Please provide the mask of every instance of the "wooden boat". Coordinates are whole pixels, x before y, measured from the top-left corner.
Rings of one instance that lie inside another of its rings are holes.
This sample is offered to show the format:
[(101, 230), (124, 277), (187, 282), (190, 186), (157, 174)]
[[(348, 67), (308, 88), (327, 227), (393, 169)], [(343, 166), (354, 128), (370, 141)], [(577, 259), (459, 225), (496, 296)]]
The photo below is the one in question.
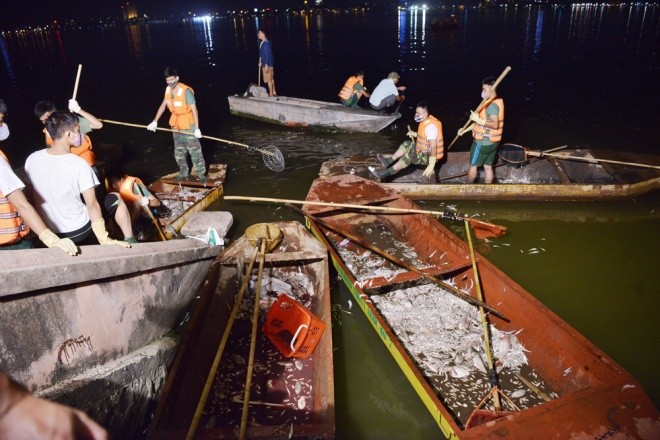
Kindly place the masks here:
[(227, 165), (223, 164), (209, 164), (207, 176), (207, 182), (203, 183), (193, 177), (189, 180), (178, 181), (174, 179), (177, 173), (168, 174), (149, 185), (149, 190), (156, 196), (171, 210), (168, 216), (159, 218), (158, 220), (165, 235), (168, 239), (174, 237), (193, 214), (204, 210), (221, 196), (223, 192), (223, 186), (226, 176)]
[[(22, 383), (35, 394), (83, 409), (108, 429), (113, 438), (132, 438), (144, 429), (151, 401), (165, 379), (166, 369), (176, 351), (178, 339), (168, 334), (181, 320), (222, 246), (210, 246), (197, 240), (182, 239), (139, 243), (128, 249), (113, 246), (83, 246), (79, 255), (70, 258), (57, 249), (34, 249), (14, 251), (1, 258), (0, 267), (0, 369)], [(194, 190), (189, 200), (173, 198), (177, 193), (170, 189), (173, 216), (163, 221), (177, 228), (194, 211), (201, 210), (222, 191), (221, 179), (211, 183), (204, 193)], [(211, 166), (224, 177), (225, 165)], [(155, 187), (168, 188), (164, 178)], [(182, 192), (193, 191), (182, 186)]]
[[(278, 278), (292, 285), (293, 294), (300, 298), (312, 293), (310, 310), (327, 326), (311, 357), (303, 359), (284, 358), (265, 337), (260, 324), (250, 398), (247, 439), (334, 438), (334, 391), (329, 280), (327, 250), (298, 222), (275, 223), (283, 233), (283, 240), (277, 248), (266, 255), (264, 276)], [(148, 434), (149, 439), (184, 439), (188, 431), (236, 298), (245, 264), (250, 261), (255, 249), (243, 235), (221, 254), (207, 283), (212, 288), (201, 297), (158, 403), (158, 407)], [(231, 332), (197, 431), (196, 438), (238, 438), (238, 427), (240, 422), (250, 338), (252, 304), (245, 313), (239, 313)], [(265, 311), (259, 315), (262, 324)], [(260, 305), (264, 309), (264, 293)], [(299, 287), (309, 282), (307, 289)]]
[[(541, 159), (533, 158), (521, 166), (498, 162), (495, 166), (496, 183), (488, 185), (483, 183), (467, 184), (465, 175), (469, 161), (469, 152), (449, 152), (442, 161), (435, 184), (422, 176), (423, 169), (412, 166), (404, 170), (393, 179), (387, 181), (386, 186), (412, 199), (425, 200), (516, 200), (524, 201), (535, 200), (551, 201), (610, 200), (630, 198), (660, 189), (660, 170), (604, 163), (593, 163), (545, 157)], [(349, 173), (372, 180), (376, 179), (367, 166), (382, 167), (374, 157), (354, 156), (329, 160), (323, 163), (319, 173), (321, 178)], [(563, 150), (562, 154), (587, 158), (616, 160), (660, 166), (660, 156), (655, 156), (603, 150), (580, 149), (576, 150)]]
[[(534, 438), (660, 438), (660, 422), (657, 411), (639, 383), (620, 366), (482, 256), (476, 256), (485, 301), (509, 320), (502, 320), (491, 314), (491, 333), (495, 344), (496, 334), (515, 335), (527, 362), (518, 371), (502, 366), (499, 375), (502, 389), (521, 409), (501, 418), (466, 429), (466, 418), (477, 405), (467, 406), (474, 388), (481, 387), (476, 397), (484, 397), (488, 380), (473, 364), (467, 377), (459, 368), (458, 355), (453, 354), (451, 370), (434, 369), (429, 364), (437, 352), (418, 350), (413, 344), (423, 334), (422, 342), (444, 343), (443, 336), (435, 332), (436, 328), (460, 329), (468, 315), (457, 315), (450, 319), (440, 318), (441, 309), (434, 307), (426, 308), (417, 296), (411, 297), (413, 289), (429, 289), (417, 273), (404, 270), (381, 276), (374, 275), (371, 268), (378, 260), (348, 239), (327, 229), (338, 228), (371, 243), (380, 243), (392, 250), (401, 245), (406, 262), (417, 261), (414, 265), (475, 297), (474, 278), (468, 246), (431, 216), (420, 214), (376, 214), (351, 212), (335, 208), (305, 206), (309, 228), (328, 247), (334, 265), (358, 304), (422, 400), (446, 438), (465, 439)], [(314, 180), (307, 197), (308, 201), (369, 204), (376, 203), (406, 209), (420, 209), (415, 204), (388, 187), (356, 176), (347, 175)], [(407, 323), (396, 316), (406, 309), (421, 316), (422, 322)], [(392, 309), (385, 309), (382, 303), (393, 295), (403, 301)], [(434, 301), (453, 299), (451, 295), (434, 290), (429, 298)], [(497, 361), (506, 365), (504, 355), (498, 355)], [(314, 218), (322, 219), (326, 226), (313, 222)], [(477, 313), (475, 306), (467, 306), (473, 314)]]
[(390, 114), (380, 114), (374, 110), (349, 108), (339, 103), (328, 102), (282, 96), (272, 97), (252, 97), (235, 95), (228, 97), (231, 114), (292, 127), (300, 127), (358, 132), (378, 132), (402, 116), (398, 113)]

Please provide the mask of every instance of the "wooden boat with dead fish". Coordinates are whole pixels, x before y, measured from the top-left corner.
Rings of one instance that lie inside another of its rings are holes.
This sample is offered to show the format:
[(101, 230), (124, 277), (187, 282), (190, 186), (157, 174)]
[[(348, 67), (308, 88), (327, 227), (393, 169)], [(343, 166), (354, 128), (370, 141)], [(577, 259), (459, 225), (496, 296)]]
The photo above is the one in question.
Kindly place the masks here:
[[(246, 437), (251, 439), (334, 438), (335, 425), (330, 293), (327, 250), (300, 223), (296, 222), (271, 223), (281, 230), (283, 239), (275, 249), (266, 254), (260, 305), (261, 309), (253, 377), (250, 395)], [(158, 407), (148, 434), (151, 439), (185, 439), (191, 425), (218, 348), (236, 302), (242, 275), (256, 248), (244, 235), (234, 242), (219, 256), (207, 281), (208, 290), (201, 297), (159, 400)], [(195, 438), (238, 438), (243, 405), (250, 341), (252, 311), (254, 294), (245, 293), (251, 305), (243, 304), (231, 329), (198, 424)], [(285, 292), (306, 307), (325, 324), (325, 331), (309, 357), (285, 358), (263, 334), (263, 320), (278, 292)], [(255, 278), (257, 262), (251, 276)]]
[[(482, 178), (475, 184), (466, 183), (466, 173), (469, 160), (469, 152), (450, 152), (441, 160), (438, 173), (433, 182), (422, 176), (423, 168), (409, 167), (384, 184), (389, 187), (414, 200), (488, 200), (535, 201), (615, 200), (635, 197), (660, 189), (660, 169), (602, 162), (598, 159), (647, 164), (656, 167), (660, 166), (660, 156), (594, 149), (562, 150), (561, 153), (579, 160), (546, 156), (541, 158), (535, 157), (518, 164), (507, 163), (499, 158), (495, 166), (495, 184), (484, 184)], [(349, 173), (372, 180), (376, 180), (368, 167), (382, 168), (375, 157), (353, 156), (328, 160), (322, 164), (319, 176), (326, 177)]]
[(282, 96), (270, 97), (241, 96), (235, 95), (228, 97), (230, 112), (235, 115), (291, 127), (298, 127), (355, 132), (366, 132), (371, 133), (380, 131), (401, 117), (401, 113), (381, 114), (373, 110), (358, 108), (350, 108), (338, 103)]
[[(417, 273), (394, 265), (356, 243), (363, 241), (383, 249), (448, 285), (476, 297), (474, 273), (468, 246), (431, 216), (424, 214), (398, 214), (306, 205), (305, 210), (309, 229), (328, 247), (334, 265), (360, 307), (446, 437), (456, 439), (529, 438), (532, 433), (535, 438), (658, 438), (660, 431), (658, 412), (638, 381), (604, 353), (481, 255), (476, 257), (485, 302), (507, 319), (490, 314), (491, 340), (496, 362), (500, 389), (516, 405), (506, 404), (507, 415), (484, 424), (468, 425), (468, 419), (490, 390), (485, 354), (477, 308), (449, 294), (449, 290), (428, 282)], [(405, 209), (419, 209), (417, 205), (388, 187), (356, 176), (346, 175), (314, 180), (306, 201), (380, 205)]]

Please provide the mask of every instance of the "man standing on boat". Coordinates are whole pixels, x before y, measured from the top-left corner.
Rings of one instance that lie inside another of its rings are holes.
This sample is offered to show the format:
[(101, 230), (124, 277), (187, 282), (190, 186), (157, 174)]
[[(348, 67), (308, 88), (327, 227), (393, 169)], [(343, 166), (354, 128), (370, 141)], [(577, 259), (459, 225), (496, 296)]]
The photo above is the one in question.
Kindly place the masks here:
[(264, 83), (268, 84), (269, 96), (275, 96), (277, 95), (275, 87), (274, 74), (274, 59), (272, 49), (272, 44), (270, 40), (268, 40), (264, 30), (260, 28), (258, 31), (257, 36), (260, 41), (259, 46), (259, 64), (258, 64), (262, 71)]
[(484, 166), (485, 174), (485, 184), (491, 184), (494, 178), (493, 167), (497, 150), (502, 137), (504, 122), (504, 104), (502, 99), (497, 96), (496, 90), (493, 86), (496, 80), (493, 76), (483, 79), (481, 97), (488, 100), (479, 110), (478, 114), (473, 111), (470, 112), (470, 119), (474, 123), (464, 129), (459, 129), (458, 133), (459, 137), (471, 130), (474, 139), (470, 151), (470, 166), (467, 177), (468, 183), (472, 183), (476, 180), (478, 167)]
[(187, 180), (189, 176), (189, 168), (186, 155), (189, 153), (199, 181), (203, 183), (207, 181), (206, 174), (206, 168), (201, 145), (199, 141), (202, 135), (199, 125), (199, 118), (193, 89), (179, 81), (179, 76), (176, 68), (168, 67), (164, 71), (165, 80), (167, 85), (163, 102), (158, 109), (154, 120), (147, 126), (147, 130), (157, 132), (157, 122), (167, 108), (172, 113), (168, 123), (172, 129), (178, 131), (173, 133), (175, 158), (180, 170), (175, 180)]
[(362, 96), (369, 98), (371, 95), (369, 94), (364, 86), (364, 73), (360, 71), (348, 78), (338, 95), (340, 98), (342, 104), (348, 107), (354, 108), (358, 107), (359, 101)]
[(396, 102), (400, 102), (404, 100), (405, 96), (399, 94), (400, 91), (404, 91), (407, 87), (403, 86), (396, 86), (400, 78), (398, 72), (390, 72), (387, 78), (382, 80), (374, 90), (371, 95), (369, 102), (372, 109), (380, 112), (392, 107)]
[[(70, 111), (77, 114), (79, 119), (80, 131), (83, 137), (82, 144), (78, 147), (72, 147), (70, 152), (81, 157), (91, 166), (98, 175), (98, 172), (95, 167), (95, 155), (92, 149), (91, 138), (87, 135), (93, 130), (99, 129), (103, 127), (103, 123), (94, 116), (86, 111), (82, 110), (80, 106), (76, 100), (70, 99), (68, 107)], [(51, 101), (39, 101), (35, 107), (34, 113), (43, 125), (46, 120), (53, 112), (57, 111), (55, 104)], [(53, 140), (44, 127), (45, 140), (47, 145), (52, 145)]]
[(71, 147), (76, 147), (83, 143), (77, 116), (70, 112), (55, 111), (45, 122), (48, 133), (53, 140), (52, 146), (32, 153), (25, 162), (25, 171), (32, 185), (35, 206), (51, 229), (65, 238), (70, 238), (75, 244), (94, 244), (88, 240), (92, 231), (101, 245), (118, 245), (127, 248), (131, 246), (128, 241), (134, 240), (126, 206), (126, 218), (117, 220), (124, 222), (128, 221), (127, 230), (131, 231), (125, 242), (109, 239), (101, 209), (96, 197), (95, 188), (99, 183), (97, 176), (89, 165), (81, 158), (70, 153)]
[(385, 155), (377, 154), (377, 158), (384, 168), (382, 171), (371, 170), (381, 181), (386, 178), (395, 174), (411, 165), (422, 165), (427, 166), (422, 175), (431, 181), (434, 174), (435, 164), (444, 156), (444, 146), (441, 121), (428, 113), (428, 104), (424, 102), (419, 102), (416, 107), (414, 120), (419, 123), (417, 133), (408, 131), (409, 140), (404, 141), (393, 155)]
[[(22, 240), (32, 229), (46, 246), (59, 248), (73, 256), (77, 254), (78, 250), (74, 243), (68, 239), (60, 239), (46, 226), (34, 208), (28, 201), (22, 191), (25, 186), (12, 170), (4, 153), (0, 149), (0, 250), (28, 249), (32, 247), (32, 243), (28, 240)], [(9, 129), (3, 118), (7, 110), (4, 101), (0, 99), (0, 141), (6, 140), (9, 135)]]

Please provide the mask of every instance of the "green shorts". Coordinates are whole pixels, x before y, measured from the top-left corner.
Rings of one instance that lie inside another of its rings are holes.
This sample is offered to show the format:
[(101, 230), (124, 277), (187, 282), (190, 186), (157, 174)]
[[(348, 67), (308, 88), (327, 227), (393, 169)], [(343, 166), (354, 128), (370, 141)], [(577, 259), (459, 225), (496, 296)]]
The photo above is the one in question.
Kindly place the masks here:
[(499, 142), (493, 143), (484, 143), (483, 140), (478, 141), (474, 139), (470, 151), (470, 166), (480, 167), (485, 165), (491, 167), (494, 163)]

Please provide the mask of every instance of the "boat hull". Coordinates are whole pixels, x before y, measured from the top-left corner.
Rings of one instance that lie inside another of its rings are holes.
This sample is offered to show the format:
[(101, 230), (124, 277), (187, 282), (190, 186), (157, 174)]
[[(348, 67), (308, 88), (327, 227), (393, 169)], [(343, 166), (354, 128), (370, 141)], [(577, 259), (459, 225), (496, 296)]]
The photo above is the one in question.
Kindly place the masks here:
[[(607, 435), (628, 435), (634, 438), (656, 438), (660, 433), (660, 423), (657, 411), (639, 383), (620, 366), (483, 257), (477, 255), (481, 283), (486, 301), (508, 318), (508, 322), (491, 317), (494, 326), (503, 331), (524, 330), (517, 336), (528, 351), (529, 364), (557, 393), (558, 397), (480, 426), (466, 429), (458, 421), (455, 410), (445, 406), (442, 394), (431, 382), (432, 373), (412, 358), (398, 334), (403, 329), (391, 327), (371, 299), (371, 295), (396, 288), (396, 282), (358, 279), (339, 254), (337, 246), (342, 239), (308, 217), (308, 225), (316, 237), (328, 246), (335, 267), (363, 312), (419, 396), (446, 438), (528, 438), (532, 431), (537, 438), (577, 438), (581, 435), (591, 438)], [(313, 215), (318, 211), (321, 220), (359, 236), (360, 225), (380, 224), (407, 243), (419, 255), (429, 255), (422, 259), (425, 265), (440, 267), (442, 258), (456, 267), (441, 277), (455, 282), (457, 287), (475, 296), (473, 274), (466, 244), (430, 216), (419, 214), (358, 214), (336, 210), (330, 213), (307, 207), (307, 213)], [(367, 203), (372, 200), (391, 200), (386, 206), (408, 209), (418, 209), (417, 205), (402, 197), (392, 200), (397, 194), (390, 189), (354, 176), (344, 176), (315, 180), (307, 197), (308, 201)], [(398, 277), (410, 282), (415, 280), (415, 273), (409, 273)], [(455, 265), (461, 261), (467, 263), (461, 267)]]
[(355, 109), (346, 107), (341, 104), (287, 97), (271, 97), (267, 98), (247, 97), (235, 95), (228, 98), (231, 113), (235, 115), (291, 127), (298, 127), (356, 132), (378, 132), (399, 118), (401, 114), (381, 115), (374, 111), (363, 109)]
[[(548, 201), (615, 200), (630, 198), (660, 189), (660, 171), (631, 166), (591, 163), (551, 158), (533, 159), (523, 166), (499, 163), (495, 166), (496, 184), (472, 183), (465, 182), (469, 152), (450, 152), (441, 164), (435, 184), (422, 176), (423, 169), (410, 167), (384, 184), (405, 196), (417, 200), (475, 200)], [(362, 156), (346, 157), (323, 162), (319, 174), (320, 178), (345, 174), (347, 169), (353, 174), (367, 179), (375, 180), (367, 166), (381, 167), (375, 159)], [(565, 150), (562, 154), (645, 163), (652, 165), (660, 165), (660, 157), (607, 151), (583, 150)]]

